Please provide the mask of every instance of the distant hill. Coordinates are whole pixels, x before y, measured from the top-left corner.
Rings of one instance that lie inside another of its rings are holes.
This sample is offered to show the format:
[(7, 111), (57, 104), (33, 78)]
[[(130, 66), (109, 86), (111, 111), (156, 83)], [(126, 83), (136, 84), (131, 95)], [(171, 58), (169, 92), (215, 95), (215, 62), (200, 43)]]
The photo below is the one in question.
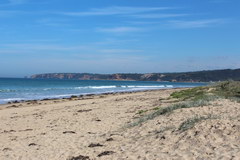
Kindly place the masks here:
[(225, 69), (223, 70), (215, 70), (201, 71), (191, 72), (169, 73), (152, 73), (144, 74), (130, 73), (124, 74), (120, 73), (116, 74), (102, 74), (80, 73), (55, 73), (39, 74), (33, 75), (29, 78), (38, 79), (64, 79), (85, 80), (118, 80), (149, 81), (159, 81), (180, 82), (207, 82), (214, 81), (235, 80), (240, 80), (240, 69)]

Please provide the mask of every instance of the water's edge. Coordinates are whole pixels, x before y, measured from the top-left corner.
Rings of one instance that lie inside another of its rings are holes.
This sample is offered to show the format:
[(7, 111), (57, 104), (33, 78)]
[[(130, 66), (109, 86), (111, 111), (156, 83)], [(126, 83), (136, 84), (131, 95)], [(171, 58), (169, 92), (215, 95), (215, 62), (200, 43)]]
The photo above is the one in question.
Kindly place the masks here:
[(162, 89), (181, 88), (203, 86), (207, 83), (190, 83), (168, 82), (161, 82), (139, 81), (107, 81), (85, 80), (46, 80), (24, 79), (0, 79), (0, 104), (5, 104), (9, 102), (26, 101), (31, 100), (54, 99), (68, 98), (72, 96), (90, 95), (97, 94), (95, 95), (110, 93), (127, 92), (140, 91)]
[(14, 101), (10, 101), (5, 103), (1, 103), (0, 106), (0, 107), (7, 104), (11, 104), (22, 103), (29, 102), (44, 101), (62, 100), (67, 99), (65, 100), (70, 100), (76, 98), (81, 98), (75, 100), (84, 100), (85, 98), (97, 96), (112, 95), (121, 94), (127, 94), (143, 92), (159, 91), (179, 89), (183, 89), (194, 88), (192, 87), (177, 87), (175, 88), (170, 88), (154, 89), (137, 90), (135, 91), (120, 91), (112, 92), (96, 93), (80, 94), (76, 95), (76, 94), (70, 96), (58, 98), (52, 98), (36, 99), (24, 100)]

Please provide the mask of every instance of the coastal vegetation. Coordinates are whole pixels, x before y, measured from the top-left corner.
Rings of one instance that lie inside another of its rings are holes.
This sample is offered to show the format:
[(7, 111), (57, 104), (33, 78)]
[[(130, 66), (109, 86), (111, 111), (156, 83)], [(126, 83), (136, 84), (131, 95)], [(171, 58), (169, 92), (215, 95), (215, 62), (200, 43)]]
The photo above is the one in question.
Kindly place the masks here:
[[(237, 102), (240, 102), (240, 81), (223, 81), (225, 82), (220, 82), (212, 85), (200, 87), (197, 87), (173, 92), (168, 99), (169, 100), (174, 99), (178, 99), (177, 103), (172, 104), (166, 107), (155, 107), (155, 110), (152, 112), (144, 115), (142, 114), (148, 112), (142, 110), (138, 112), (143, 116), (136, 121), (127, 126), (129, 127), (133, 127), (141, 124), (149, 120), (151, 120), (159, 116), (163, 115), (170, 114), (174, 111), (180, 109), (189, 108), (200, 107), (209, 105), (212, 101), (219, 99), (229, 99), (233, 100)], [(198, 116), (194, 117), (187, 120), (182, 123), (179, 128), (180, 131), (184, 131), (193, 127), (195, 124), (204, 120), (211, 119), (215, 117), (211, 115), (210, 115), (206, 117)]]
[(212, 97), (211, 95), (211, 97), (204, 99), (196, 100), (192, 101), (188, 101), (174, 104), (163, 108), (159, 108), (159, 109), (153, 112), (146, 115), (144, 115), (141, 117), (135, 122), (134, 122), (127, 126), (129, 127), (133, 127), (141, 124), (149, 120), (151, 120), (159, 116), (163, 115), (170, 114), (175, 110), (186, 108), (198, 107), (208, 105), (208, 103), (209, 101), (214, 99), (216, 97)]
[(217, 94), (217, 95), (226, 97), (227, 98), (240, 98), (240, 81), (227, 81), (219, 83), (216, 85), (212, 87), (215, 88), (215, 89), (213, 93)]
[(183, 132), (194, 127), (195, 125), (196, 124), (202, 121), (210, 119), (214, 119), (218, 117), (214, 116), (212, 116), (211, 114), (207, 116), (196, 116), (192, 118), (187, 119), (186, 121), (182, 122), (178, 129), (180, 132)]

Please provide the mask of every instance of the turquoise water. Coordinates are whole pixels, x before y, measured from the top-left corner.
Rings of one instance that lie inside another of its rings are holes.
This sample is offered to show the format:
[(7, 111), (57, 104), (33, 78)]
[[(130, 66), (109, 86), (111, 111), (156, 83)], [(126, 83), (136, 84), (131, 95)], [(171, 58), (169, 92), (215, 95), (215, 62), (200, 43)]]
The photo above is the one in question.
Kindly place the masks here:
[(186, 83), (164, 82), (160, 82), (138, 81), (108, 81), (98, 80), (100, 81), (92, 80), (66, 80), (30, 79), (6, 78), (0, 78), (0, 103), (2, 104), (6, 103), (10, 101), (31, 100), (35, 100), (49, 98), (62, 98), (69, 97), (73, 95), (77, 95), (96, 94), (114, 92), (134, 91), (154, 89), (179, 88), (177, 87), (189, 87), (202, 86), (207, 84), (205, 83)]

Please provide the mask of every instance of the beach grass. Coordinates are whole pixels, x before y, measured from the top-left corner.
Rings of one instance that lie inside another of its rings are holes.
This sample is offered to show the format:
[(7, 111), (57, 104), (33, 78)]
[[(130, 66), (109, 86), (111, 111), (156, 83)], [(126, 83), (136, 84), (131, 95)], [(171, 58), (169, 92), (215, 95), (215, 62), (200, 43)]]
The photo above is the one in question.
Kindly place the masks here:
[(197, 116), (190, 118), (183, 122), (181, 124), (178, 129), (180, 132), (183, 132), (188, 130), (189, 129), (193, 128), (196, 124), (201, 122), (205, 120), (212, 119), (216, 119), (217, 117), (212, 115), (202, 116), (198, 116), (197, 114)]
[[(205, 106), (209, 105), (209, 102), (213, 101), (220, 98), (227, 98), (235, 101), (240, 102), (240, 81), (224, 81), (226, 82), (215, 83), (217, 84), (201, 87), (197, 87), (179, 91), (173, 92), (168, 99), (178, 99), (181, 101), (178, 103), (172, 104), (168, 106), (163, 108), (161, 107), (155, 107), (152, 112), (139, 118), (138, 120), (127, 126), (129, 127), (133, 127), (141, 124), (145, 122), (161, 115), (171, 114), (174, 110), (197, 107)], [(200, 121), (205, 119), (205, 117), (197, 117), (190, 119), (182, 125), (180, 130), (184, 130), (184, 128), (187, 128)], [(138, 113), (145, 113), (145, 111), (142, 111)]]
[(143, 123), (147, 121), (155, 118), (161, 115), (164, 115), (172, 113), (174, 110), (186, 108), (199, 107), (208, 105), (210, 100), (211, 101), (218, 97), (212, 96), (208, 96), (210, 97), (204, 97), (206, 98), (202, 99), (191, 101), (182, 102), (182, 103), (173, 104), (164, 108), (159, 108), (161, 109), (156, 110), (153, 112), (143, 116), (133, 123), (132, 123), (127, 127), (133, 127)]

